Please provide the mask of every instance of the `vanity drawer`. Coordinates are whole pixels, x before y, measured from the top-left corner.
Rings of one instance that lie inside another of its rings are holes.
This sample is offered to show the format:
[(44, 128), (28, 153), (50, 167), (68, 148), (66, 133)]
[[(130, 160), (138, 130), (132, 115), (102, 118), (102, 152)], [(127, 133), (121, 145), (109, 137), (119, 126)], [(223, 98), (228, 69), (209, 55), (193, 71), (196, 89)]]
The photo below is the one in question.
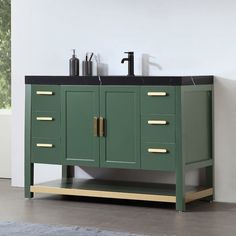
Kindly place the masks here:
[(49, 110), (55, 111), (60, 110), (60, 86), (58, 85), (32, 85), (32, 111), (51, 111)]
[(141, 169), (152, 170), (162, 170), (171, 171), (175, 170), (175, 144), (164, 143), (154, 142), (142, 142), (141, 151)]
[(142, 115), (141, 120), (141, 135), (142, 139), (147, 139), (152, 140), (158, 142), (176, 143), (175, 142), (175, 115), (166, 115), (159, 114), (155, 115)]
[(31, 162), (41, 163), (50, 164), (55, 164), (60, 163), (60, 139), (38, 138), (32, 138), (31, 149)]
[(175, 87), (171, 86), (142, 86), (141, 89), (141, 113), (144, 114), (174, 114), (175, 112)]
[(32, 137), (36, 137), (55, 138), (60, 137), (60, 113), (51, 111), (46, 111), (48, 112), (33, 112), (32, 115)]

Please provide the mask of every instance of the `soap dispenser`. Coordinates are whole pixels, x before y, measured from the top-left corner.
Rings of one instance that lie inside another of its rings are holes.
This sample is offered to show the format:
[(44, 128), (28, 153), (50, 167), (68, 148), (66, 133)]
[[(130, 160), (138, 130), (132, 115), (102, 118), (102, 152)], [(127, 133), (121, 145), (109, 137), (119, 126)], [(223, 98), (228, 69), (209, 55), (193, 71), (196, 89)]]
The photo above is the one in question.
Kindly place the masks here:
[(79, 60), (76, 56), (75, 53), (75, 49), (73, 49), (73, 53), (72, 57), (69, 61), (69, 72), (70, 76), (79, 76)]

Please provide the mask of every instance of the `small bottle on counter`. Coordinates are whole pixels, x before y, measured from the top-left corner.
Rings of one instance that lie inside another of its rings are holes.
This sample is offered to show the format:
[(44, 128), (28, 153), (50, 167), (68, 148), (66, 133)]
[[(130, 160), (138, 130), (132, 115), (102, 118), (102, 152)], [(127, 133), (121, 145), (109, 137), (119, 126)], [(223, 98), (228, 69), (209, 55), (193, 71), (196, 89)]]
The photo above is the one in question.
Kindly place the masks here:
[(73, 49), (73, 53), (72, 57), (69, 61), (69, 72), (70, 76), (79, 76), (79, 60), (76, 56), (75, 53), (75, 49)]

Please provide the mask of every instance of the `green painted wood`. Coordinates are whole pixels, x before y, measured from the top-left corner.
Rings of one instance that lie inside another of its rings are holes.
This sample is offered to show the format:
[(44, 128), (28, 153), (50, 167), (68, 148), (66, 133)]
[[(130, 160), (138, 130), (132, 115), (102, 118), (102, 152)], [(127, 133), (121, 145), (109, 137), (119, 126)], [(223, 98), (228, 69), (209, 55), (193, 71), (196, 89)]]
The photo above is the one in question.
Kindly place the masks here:
[[(175, 143), (175, 115), (170, 115), (157, 114), (153, 115), (142, 115), (141, 118), (141, 136), (142, 140), (146, 140), (167, 143)], [(150, 120), (162, 120), (167, 121), (166, 125), (159, 125), (148, 124), (149, 119)]]
[[(61, 164), (61, 147), (60, 138), (32, 138), (31, 141), (31, 162), (36, 163), (55, 164)], [(52, 148), (46, 147), (37, 147), (37, 144), (52, 144), (53, 146)]]
[[(177, 197), (176, 210), (185, 211), (185, 193), (188, 189), (185, 185), (185, 170), (206, 167), (206, 187), (213, 187), (212, 120), (212, 85), (186, 86), (122, 86), (52, 85), (26, 85), (25, 145), (25, 196), (29, 198), (34, 195), (30, 192), (30, 187), (33, 183), (34, 163), (58, 164), (62, 165), (62, 177), (68, 178), (73, 176), (71, 171), (74, 165), (116, 168), (127, 168), (171, 171), (175, 171), (176, 177), (176, 185), (166, 187), (166, 192), (171, 191)], [(105, 137), (95, 137), (93, 133), (93, 117), (105, 117)], [(146, 124), (148, 119), (153, 120), (157, 119), (170, 121), (167, 126), (155, 126)], [(36, 122), (36, 116), (55, 116), (54, 123), (45, 122), (41, 123)], [(165, 154), (148, 153), (147, 148), (165, 148), (169, 151)], [(167, 92), (168, 96), (164, 97), (148, 97), (146, 92)], [(35, 94), (37, 90), (44, 91), (53, 91), (53, 96), (39, 96)], [(36, 143), (53, 143), (53, 148), (37, 148)], [(144, 190), (135, 185), (137, 193)], [(157, 192), (163, 188), (157, 185), (149, 188), (159, 188)], [(112, 186), (120, 188), (118, 184), (112, 183)], [(97, 188), (104, 188), (99, 183)], [(131, 186), (126, 186), (127, 192)]]
[(213, 165), (213, 161), (211, 158), (210, 160), (200, 161), (194, 163), (186, 164), (185, 169), (188, 170), (198, 169), (200, 168), (209, 167)]
[(25, 198), (31, 198), (33, 197), (33, 193), (30, 192), (30, 186), (33, 185), (34, 181), (34, 166), (31, 162), (30, 155), (31, 157), (31, 85), (26, 85), (25, 88), (25, 162), (24, 166), (25, 174), (24, 178), (25, 186), (24, 191), (25, 189)]
[[(170, 171), (174, 171), (175, 169), (175, 144), (168, 143), (150, 142), (151, 141), (147, 142), (142, 141), (141, 146), (141, 169), (150, 170), (157, 170)], [(167, 153), (152, 153), (148, 152), (148, 148), (155, 149), (167, 149)]]
[[(174, 114), (175, 112), (175, 86), (141, 86), (141, 114)], [(166, 92), (167, 96), (160, 97), (150, 96), (147, 95), (148, 92)]]
[(207, 91), (211, 91), (211, 111), (211, 131), (211, 144), (212, 160), (212, 166), (208, 166), (206, 169), (206, 186), (213, 187), (213, 195), (205, 199), (211, 202), (214, 200), (215, 192), (215, 186), (214, 169), (214, 137), (214, 123), (215, 125), (214, 118), (214, 87), (212, 86), (208, 86), (205, 88)]
[[(60, 137), (60, 110), (56, 111), (51, 111), (41, 112), (43, 111), (37, 112), (32, 112), (32, 137), (40, 137), (53, 138)], [(51, 121), (40, 121), (36, 119), (38, 117), (51, 117), (54, 119)]]
[(63, 149), (62, 153), (63, 159), (62, 161), (64, 165), (71, 165), (92, 166), (99, 167), (99, 137), (94, 136), (93, 129), (93, 117), (99, 117), (99, 86), (78, 86), (74, 85), (72, 86), (66, 85), (61, 87), (62, 91), (62, 95), (61, 99), (62, 105), (62, 115), (61, 119), (62, 123), (62, 132), (61, 134)]
[(185, 157), (186, 164), (212, 159), (212, 97), (211, 86), (186, 86), (182, 88), (182, 95), (183, 117), (183, 154)]
[(101, 86), (100, 91), (100, 116), (105, 118), (105, 137), (100, 137), (100, 167), (126, 168), (133, 168), (140, 169), (140, 90), (139, 86)]
[[(32, 85), (32, 111), (59, 111), (60, 109), (60, 86), (58, 85)], [(52, 96), (46, 95), (37, 95), (36, 92), (38, 91), (52, 91), (53, 93), (53, 95)]]
[(186, 207), (185, 200), (185, 193), (186, 189), (185, 182), (185, 162), (183, 154), (183, 137), (182, 128), (183, 122), (182, 118), (183, 114), (182, 105), (182, 90), (181, 92), (182, 87), (178, 86), (176, 88), (176, 97), (175, 101), (176, 111), (176, 172), (175, 170), (176, 178), (176, 210), (179, 211), (185, 211)]

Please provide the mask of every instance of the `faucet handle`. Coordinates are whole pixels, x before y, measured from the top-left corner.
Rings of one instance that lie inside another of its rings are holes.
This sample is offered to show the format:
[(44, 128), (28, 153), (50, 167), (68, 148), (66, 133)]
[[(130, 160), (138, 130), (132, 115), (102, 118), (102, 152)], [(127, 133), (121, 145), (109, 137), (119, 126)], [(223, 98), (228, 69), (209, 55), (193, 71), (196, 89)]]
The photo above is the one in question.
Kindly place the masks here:
[(129, 51), (127, 52), (123, 52), (129, 54), (134, 54), (134, 52), (133, 51)]

